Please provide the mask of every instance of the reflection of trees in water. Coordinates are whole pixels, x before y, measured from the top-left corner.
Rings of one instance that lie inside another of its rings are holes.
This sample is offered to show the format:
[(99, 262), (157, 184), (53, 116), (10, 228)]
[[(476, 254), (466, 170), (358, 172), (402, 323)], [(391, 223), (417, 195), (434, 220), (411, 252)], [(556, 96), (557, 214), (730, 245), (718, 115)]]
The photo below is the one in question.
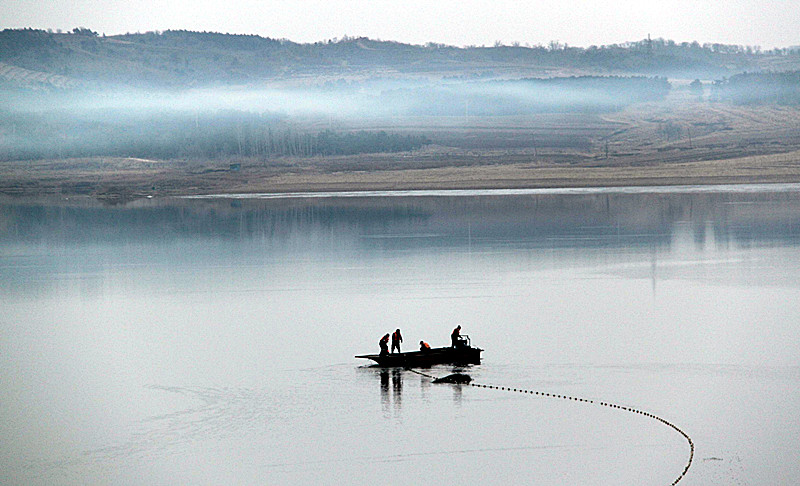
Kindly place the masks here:
[(277, 247), (295, 248), (313, 245), (400, 249), (447, 245), (477, 248), (503, 240), (528, 246), (569, 247), (623, 247), (647, 245), (670, 246), (675, 226), (689, 227), (698, 242), (703, 241), (711, 229), (716, 241), (786, 241), (800, 239), (800, 193), (701, 193), (687, 194), (665, 193), (627, 194), (614, 193), (455, 197), (302, 199), (214, 201), (138, 201), (123, 207), (104, 207), (99, 204), (2, 204), (3, 224), (0, 228), (0, 236), (12, 240), (58, 239), (63, 242), (125, 242), (130, 239), (167, 241), (209, 236), (221, 240), (255, 240)]

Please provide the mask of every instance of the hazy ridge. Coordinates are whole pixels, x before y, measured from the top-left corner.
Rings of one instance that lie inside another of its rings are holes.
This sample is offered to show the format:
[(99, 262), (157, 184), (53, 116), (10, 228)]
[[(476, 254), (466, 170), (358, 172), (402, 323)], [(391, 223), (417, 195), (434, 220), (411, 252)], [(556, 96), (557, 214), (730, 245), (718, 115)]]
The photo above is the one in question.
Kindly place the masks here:
[[(800, 69), (800, 47), (763, 51), (756, 46), (742, 46), (649, 39), (608, 46), (572, 47), (555, 41), (545, 46), (499, 45), (488, 47), (457, 47), (438, 44), (414, 45), (397, 42), (351, 37), (308, 44), (257, 36), (185, 31), (181, 30), (102, 36), (86, 28), (76, 28), (72, 33), (58, 33), (29, 29), (7, 29), (0, 32), (0, 74), (1, 84), (13, 87), (47, 85), (60, 87), (70, 83), (171, 87), (247, 84), (313, 78), (314, 83), (346, 78), (431, 76), (476, 79), (561, 76), (568, 75), (638, 75), (714, 79), (748, 71), (783, 71)], [(24, 71), (9, 71), (10, 66)]]

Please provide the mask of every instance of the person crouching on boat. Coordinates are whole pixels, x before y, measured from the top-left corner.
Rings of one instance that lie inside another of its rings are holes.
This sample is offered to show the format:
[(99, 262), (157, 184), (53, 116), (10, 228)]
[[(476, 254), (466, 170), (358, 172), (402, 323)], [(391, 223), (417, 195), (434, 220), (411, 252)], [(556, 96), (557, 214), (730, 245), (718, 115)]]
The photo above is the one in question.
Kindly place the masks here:
[(387, 333), (380, 339), (379, 344), (381, 351), (380, 350), (380, 355), (385, 355), (389, 354), (388, 346), (390, 335), (391, 334)]
[(400, 343), (403, 341), (400, 331), (399, 327), (393, 334), (392, 332), (392, 342), (391, 351), (393, 354), (396, 347), (398, 353), (400, 353), (401, 352), (400, 347)]
[(460, 333), (461, 327), (459, 324), (453, 331), (451, 334), (451, 345), (453, 348), (457, 347), (461, 345), (461, 338)]
[(424, 352), (429, 351), (430, 351), (431, 347), (430, 346), (427, 342), (421, 341), (420, 342), (420, 351)]

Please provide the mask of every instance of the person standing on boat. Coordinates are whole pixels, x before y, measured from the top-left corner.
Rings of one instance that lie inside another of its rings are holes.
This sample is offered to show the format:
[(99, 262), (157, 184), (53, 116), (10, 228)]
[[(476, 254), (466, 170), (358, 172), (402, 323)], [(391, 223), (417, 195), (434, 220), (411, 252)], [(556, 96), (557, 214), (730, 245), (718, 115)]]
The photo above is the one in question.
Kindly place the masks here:
[(401, 351), (400, 348), (400, 344), (403, 340), (400, 331), (399, 327), (393, 334), (392, 332), (392, 342), (391, 351), (393, 354), (396, 347), (398, 353), (402, 352)]
[(381, 351), (380, 350), (380, 355), (385, 355), (389, 354), (388, 344), (389, 342), (390, 335), (391, 334), (387, 333), (380, 339), (379, 344)]
[(460, 345), (460, 333), (461, 327), (459, 324), (453, 331), (451, 334), (451, 346), (454, 348)]

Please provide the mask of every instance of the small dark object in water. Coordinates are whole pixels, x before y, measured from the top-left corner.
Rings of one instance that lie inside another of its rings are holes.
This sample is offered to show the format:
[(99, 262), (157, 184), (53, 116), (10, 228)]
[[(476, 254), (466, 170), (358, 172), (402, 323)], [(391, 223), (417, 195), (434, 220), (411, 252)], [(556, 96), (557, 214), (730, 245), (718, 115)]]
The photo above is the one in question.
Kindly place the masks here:
[(440, 383), (463, 384), (469, 384), (473, 379), (468, 375), (459, 373), (455, 373), (444, 377), (435, 379), (432, 383)]

